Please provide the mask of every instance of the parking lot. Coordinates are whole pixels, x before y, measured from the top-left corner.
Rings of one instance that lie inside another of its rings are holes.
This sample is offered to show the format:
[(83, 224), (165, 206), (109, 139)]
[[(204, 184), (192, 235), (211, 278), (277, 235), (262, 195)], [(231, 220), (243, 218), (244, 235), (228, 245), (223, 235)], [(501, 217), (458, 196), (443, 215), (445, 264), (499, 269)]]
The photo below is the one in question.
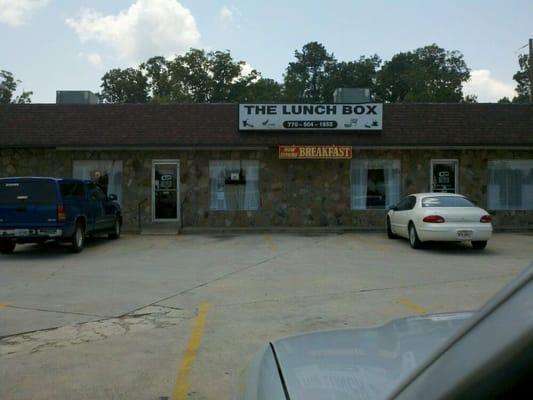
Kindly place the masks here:
[(0, 399), (140, 399), (183, 398), (185, 392), (189, 399), (230, 399), (235, 392), (241, 371), (261, 345), (272, 339), (313, 330), (376, 325), (405, 315), (476, 309), (530, 263), (533, 256), (533, 235), (502, 233), (494, 235), (486, 250), (478, 251), (462, 245), (433, 245), (421, 250), (412, 250), (406, 240), (389, 240), (379, 233), (346, 233), (342, 234), (254, 234), (238, 235), (124, 236), (118, 241), (95, 239), (79, 254), (71, 254), (62, 247), (27, 245), (18, 247), (14, 255), (0, 258)]

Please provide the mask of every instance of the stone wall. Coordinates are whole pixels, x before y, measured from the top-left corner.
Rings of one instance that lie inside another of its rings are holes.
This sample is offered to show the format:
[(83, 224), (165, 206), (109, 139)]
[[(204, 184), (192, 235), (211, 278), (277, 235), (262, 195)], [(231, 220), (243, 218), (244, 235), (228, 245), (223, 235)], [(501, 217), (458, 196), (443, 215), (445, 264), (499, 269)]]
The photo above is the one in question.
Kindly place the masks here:
[[(0, 177), (32, 175), (45, 176), (72, 176), (72, 160), (123, 160), (123, 211), (126, 230), (135, 230), (138, 225), (138, 205), (143, 199), (147, 199), (141, 210), (142, 225), (151, 224), (151, 177), (152, 159), (178, 159), (180, 163), (180, 199), (184, 226), (205, 227), (342, 227), (362, 229), (383, 229), (385, 210), (350, 210), (350, 160), (278, 160), (277, 149), (250, 151), (187, 151), (183, 150), (115, 151), (73, 151), (46, 149), (1, 149), (0, 154)], [(401, 194), (405, 194), (430, 190), (430, 159), (459, 159), (459, 191), (477, 201), (482, 207), (486, 206), (487, 181), (488, 177), (487, 162), (491, 159), (533, 159), (533, 151), (517, 150), (354, 150), (353, 158), (384, 159), (397, 159), (401, 161)], [(208, 206), (209, 186), (208, 160), (227, 160), (247, 159), (260, 161), (259, 181), (260, 195), (260, 207), (258, 211), (211, 211)], [(533, 229), (533, 211), (492, 211), (495, 227), (502, 229)]]

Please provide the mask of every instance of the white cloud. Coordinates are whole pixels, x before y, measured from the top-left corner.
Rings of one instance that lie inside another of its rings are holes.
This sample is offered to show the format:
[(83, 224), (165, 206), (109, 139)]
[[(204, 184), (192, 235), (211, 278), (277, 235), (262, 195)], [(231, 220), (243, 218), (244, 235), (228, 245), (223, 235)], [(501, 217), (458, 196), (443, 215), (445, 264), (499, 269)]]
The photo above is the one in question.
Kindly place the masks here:
[(137, 63), (155, 55), (171, 56), (187, 51), (190, 47), (198, 45), (200, 36), (194, 17), (188, 9), (184, 7), (176, 0), (138, 0), (127, 9), (121, 11), (116, 15), (104, 15), (92, 9), (83, 9), (79, 18), (68, 18), (65, 23), (76, 32), (82, 42), (92, 41), (107, 44), (115, 50), (119, 58), (129, 63)]
[(471, 78), (463, 86), (463, 90), (465, 94), (473, 94), (478, 96), (478, 102), (495, 102), (504, 97), (511, 99), (517, 94), (514, 89), (514, 85), (500, 81), (492, 77), (490, 71), (485, 69), (479, 70), (471, 70)]
[(254, 68), (249, 64), (248, 63), (244, 63), (241, 67), (241, 74), (242, 76), (246, 76), (250, 74)]
[(228, 6), (224, 5), (220, 10), (219, 15), (219, 19), (222, 25), (225, 27), (233, 26), (237, 28), (241, 28), (236, 22), (242, 15), (241, 11), (234, 5)]
[(0, 22), (4, 23), (13, 27), (22, 25), (28, 17), (31, 14), (40, 8), (44, 7), (48, 2), (48, 0), (0, 0)]
[(226, 6), (223, 6), (220, 11), (219, 17), (222, 23), (227, 24), (228, 24), (232, 22), (234, 17), (233, 12), (231, 9)]
[(82, 52), (78, 53), (78, 56), (84, 59), (88, 62), (95, 67), (99, 68), (103, 67), (103, 60), (100, 54), (98, 53), (87, 53)]

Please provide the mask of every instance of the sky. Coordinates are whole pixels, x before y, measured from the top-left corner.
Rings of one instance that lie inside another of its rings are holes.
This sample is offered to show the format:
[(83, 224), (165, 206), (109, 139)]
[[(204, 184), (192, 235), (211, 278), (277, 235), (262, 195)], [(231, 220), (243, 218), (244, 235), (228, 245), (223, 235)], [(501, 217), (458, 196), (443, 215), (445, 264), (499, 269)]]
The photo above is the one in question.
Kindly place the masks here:
[(448, 50), (460, 50), (471, 70), (471, 79), (464, 87), (465, 94), (477, 94), (479, 102), (493, 102), (504, 96), (513, 97), (515, 84), (511, 76), (518, 70), (517, 56), (528, 49), (520, 49), (533, 35), (533, 0), (298, 0), (242, 1), (221, 0), (0, 0), (0, 69), (11, 71), (22, 82), (21, 89), (34, 91), (33, 103), (54, 103), (56, 90), (91, 90), (98, 93), (102, 75), (110, 69), (135, 66), (152, 56), (182, 54), (192, 47), (210, 50), (230, 50), (234, 58), (243, 61), (266, 77), (281, 81), (288, 62), (294, 60), (294, 51), (311, 41), (319, 41), (340, 61), (354, 60), (363, 55), (377, 54), (386, 61), (395, 54), (434, 43)]

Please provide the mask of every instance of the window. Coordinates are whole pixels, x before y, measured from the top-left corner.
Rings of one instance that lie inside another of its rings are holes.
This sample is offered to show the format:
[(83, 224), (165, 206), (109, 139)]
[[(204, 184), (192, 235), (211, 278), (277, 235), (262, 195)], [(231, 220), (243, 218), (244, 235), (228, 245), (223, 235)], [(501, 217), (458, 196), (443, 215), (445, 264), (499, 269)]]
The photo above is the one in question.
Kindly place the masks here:
[(398, 203), (400, 192), (400, 160), (352, 160), (351, 169), (351, 174), (352, 196), (351, 201), (352, 209), (383, 209), (389, 207)]
[(90, 197), (96, 200), (105, 200), (107, 197), (103, 191), (100, 187), (100, 186), (94, 183), (89, 183), (88, 186)]
[(259, 190), (258, 186), (259, 172), (259, 162), (251, 160), (220, 160), (218, 161), (210, 161), (209, 165), (210, 187), (209, 209), (214, 210), (257, 210), (259, 207)]
[(533, 160), (495, 160), (488, 163), (489, 178), (488, 189), (488, 209), (514, 210), (527, 209), (533, 209)]
[(40, 204), (53, 203), (57, 203), (56, 184), (51, 181), (35, 181), (21, 180), (19, 181), (14, 181), (4, 182), (0, 184), (0, 203), (4, 204), (15, 203)]
[(437, 196), (433, 197), (426, 197), (422, 199), (422, 207), (476, 207), (471, 201), (463, 197), (459, 196)]
[(62, 196), (63, 199), (80, 199), (84, 197), (84, 187), (82, 183), (69, 182), (65, 182), (60, 184), (60, 189)]
[(85, 179), (94, 181), (102, 189), (106, 196), (110, 194), (114, 194), (117, 195), (118, 202), (122, 203), (122, 161), (102, 160), (73, 160), (73, 177), (79, 179)]
[(397, 208), (396, 211), (404, 211), (413, 209), (416, 203), (416, 197), (412, 196), (408, 196), (404, 198), (397, 204)]

